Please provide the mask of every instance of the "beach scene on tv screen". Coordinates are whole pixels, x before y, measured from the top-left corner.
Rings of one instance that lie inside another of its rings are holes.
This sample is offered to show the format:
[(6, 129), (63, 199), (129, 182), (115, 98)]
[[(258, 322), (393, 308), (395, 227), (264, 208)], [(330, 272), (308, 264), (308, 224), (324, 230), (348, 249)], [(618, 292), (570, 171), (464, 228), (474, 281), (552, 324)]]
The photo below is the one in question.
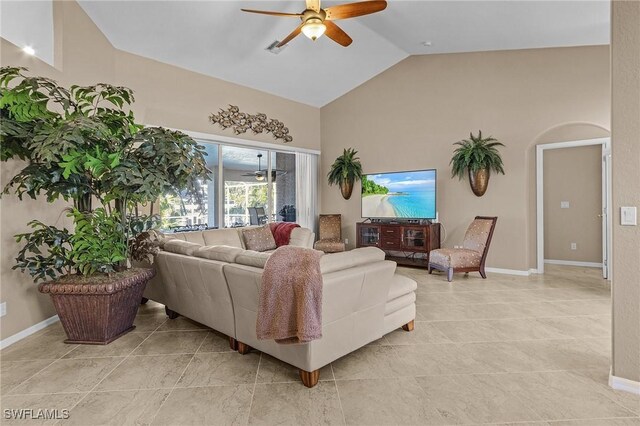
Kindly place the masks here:
[(436, 200), (436, 170), (419, 171), (373, 174), (362, 176), (362, 217), (381, 218), (435, 218)]

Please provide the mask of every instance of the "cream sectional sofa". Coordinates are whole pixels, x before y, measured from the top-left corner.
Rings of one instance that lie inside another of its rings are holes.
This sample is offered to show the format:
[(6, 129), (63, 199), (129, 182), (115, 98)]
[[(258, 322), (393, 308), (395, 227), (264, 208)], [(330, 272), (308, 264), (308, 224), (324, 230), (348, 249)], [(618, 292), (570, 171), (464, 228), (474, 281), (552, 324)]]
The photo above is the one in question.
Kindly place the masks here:
[[(415, 316), (416, 282), (395, 272), (396, 263), (384, 260), (385, 253), (373, 247), (326, 255), (321, 258), (320, 266), (323, 279), (323, 338), (308, 343), (289, 345), (282, 345), (269, 340), (258, 340), (256, 336), (256, 322), (259, 293), (263, 269), (270, 254), (245, 250), (236, 229), (226, 229), (196, 233), (177, 234), (181, 241), (167, 241), (155, 261), (158, 274), (147, 286), (145, 297), (166, 304), (169, 317), (175, 317), (175, 312), (197, 321), (229, 336), (231, 347), (246, 354), (252, 347), (299, 368), (302, 382), (310, 388), (318, 382), (320, 368), (400, 327), (408, 331), (412, 330)], [(313, 236), (311, 231), (297, 227), (296, 236), (292, 235), (291, 244), (312, 248)]]

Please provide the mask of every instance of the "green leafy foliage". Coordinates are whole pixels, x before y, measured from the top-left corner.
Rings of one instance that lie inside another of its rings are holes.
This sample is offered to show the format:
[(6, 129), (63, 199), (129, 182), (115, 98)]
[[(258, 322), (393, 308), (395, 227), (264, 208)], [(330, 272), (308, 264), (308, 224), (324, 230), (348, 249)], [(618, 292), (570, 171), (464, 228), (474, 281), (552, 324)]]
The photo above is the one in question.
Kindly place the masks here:
[(109, 215), (104, 208), (98, 208), (90, 212), (81, 212), (75, 208), (69, 215), (74, 218), (75, 230), (70, 239), (71, 246), (70, 257), (76, 269), (83, 275), (90, 275), (96, 272), (109, 273), (116, 271), (116, 265), (127, 259), (127, 243), (120, 216)]
[(71, 235), (67, 229), (59, 229), (45, 224), (39, 221), (35, 220), (28, 223), (29, 227), (33, 229), (33, 232), (20, 234), (15, 236), (17, 243), (24, 241), (25, 245), (21, 249), (16, 260), (16, 264), (12, 269), (19, 269), (23, 272), (27, 271), (36, 281), (55, 278), (57, 274), (67, 273), (72, 269), (73, 265), (71, 259)]
[(387, 187), (380, 185), (371, 180), (368, 179), (367, 176), (362, 176), (362, 195), (367, 196), (365, 195), (386, 194), (390, 191)]
[(328, 174), (328, 181), (329, 185), (338, 185), (343, 181), (354, 181), (362, 179), (362, 166), (358, 157), (356, 157), (357, 151), (351, 148), (344, 149), (343, 155), (340, 156), (334, 161)]
[(470, 132), (470, 138), (454, 143), (460, 147), (455, 149), (454, 154), (450, 162), (452, 169), (452, 177), (458, 176), (459, 180), (463, 178), (467, 170), (474, 172), (480, 169), (488, 169), (497, 173), (505, 174), (502, 159), (497, 147), (504, 145), (492, 137), (483, 138), (481, 130), (476, 137)]
[[(55, 267), (64, 251), (50, 258), (34, 251), (43, 231), (23, 234), (19, 241), (26, 241), (27, 251), (21, 251), (22, 259), (18, 258), (18, 266), (35, 277), (52, 277), (62, 272), (88, 274), (99, 272), (109, 273), (124, 266), (128, 253), (128, 242), (149, 229), (147, 225), (159, 223), (148, 218), (139, 221), (133, 220), (138, 205), (153, 202), (166, 193), (184, 194), (202, 206), (203, 198), (200, 182), (208, 180), (210, 172), (206, 166), (204, 148), (186, 134), (158, 127), (145, 127), (136, 123), (131, 107), (134, 101), (133, 92), (128, 88), (104, 84), (64, 88), (49, 78), (28, 76), (25, 67), (2, 67), (0, 74), (0, 160), (22, 159), (28, 163), (3, 187), (3, 194), (16, 194), (21, 200), (25, 195), (34, 199), (44, 196), (50, 203), (60, 198), (74, 203), (75, 232), (71, 235), (70, 259), (62, 269)], [(92, 211), (93, 202), (102, 207)], [(43, 259), (27, 257), (28, 252)]]

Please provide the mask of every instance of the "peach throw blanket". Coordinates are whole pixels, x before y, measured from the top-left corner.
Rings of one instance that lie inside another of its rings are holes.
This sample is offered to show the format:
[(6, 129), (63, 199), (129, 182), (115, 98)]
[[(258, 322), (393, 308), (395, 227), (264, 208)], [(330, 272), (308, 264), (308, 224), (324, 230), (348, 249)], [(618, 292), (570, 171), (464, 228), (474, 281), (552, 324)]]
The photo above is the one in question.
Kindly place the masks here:
[(257, 338), (262, 340), (273, 339), (278, 343), (284, 344), (305, 343), (322, 337), (322, 290), (323, 284), (320, 269), (320, 259), (323, 253), (312, 249), (289, 246), (280, 246), (267, 260), (262, 277), (262, 285), (260, 291), (256, 327)]

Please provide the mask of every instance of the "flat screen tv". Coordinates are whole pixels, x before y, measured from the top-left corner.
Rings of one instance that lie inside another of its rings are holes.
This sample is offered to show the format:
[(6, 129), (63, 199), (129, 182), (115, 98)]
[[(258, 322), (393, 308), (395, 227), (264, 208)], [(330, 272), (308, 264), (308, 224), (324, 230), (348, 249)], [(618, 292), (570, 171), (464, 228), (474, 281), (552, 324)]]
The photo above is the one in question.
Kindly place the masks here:
[(370, 174), (364, 175), (362, 179), (361, 216), (365, 218), (388, 219), (436, 219), (436, 169)]

